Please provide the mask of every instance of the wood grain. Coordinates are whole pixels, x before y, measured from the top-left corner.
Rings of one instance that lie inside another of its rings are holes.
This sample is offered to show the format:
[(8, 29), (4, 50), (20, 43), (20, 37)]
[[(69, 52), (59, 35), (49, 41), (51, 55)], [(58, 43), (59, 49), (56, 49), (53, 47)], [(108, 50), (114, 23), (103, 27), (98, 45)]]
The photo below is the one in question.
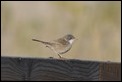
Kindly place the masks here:
[[(1, 80), (5, 81), (9, 80), (7, 81), (90, 81), (107, 80), (121, 80), (121, 76), (120, 71), (121, 73), (121, 68), (120, 64), (110, 64), (97, 62), (89, 61), (84, 61), (72, 59), (68, 60), (54, 59), (48, 58), (46, 59), (42, 58), (38, 59), (30, 58), (17, 58), (5, 57), (1, 57)], [(115, 77), (113, 76), (116, 75)]]
[(110, 80), (115, 81), (121, 81), (121, 64), (117, 63), (101, 63), (100, 66), (100, 70), (101, 74), (100, 72), (101, 77), (100, 75), (100, 80), (107, 81), (112, 81)]

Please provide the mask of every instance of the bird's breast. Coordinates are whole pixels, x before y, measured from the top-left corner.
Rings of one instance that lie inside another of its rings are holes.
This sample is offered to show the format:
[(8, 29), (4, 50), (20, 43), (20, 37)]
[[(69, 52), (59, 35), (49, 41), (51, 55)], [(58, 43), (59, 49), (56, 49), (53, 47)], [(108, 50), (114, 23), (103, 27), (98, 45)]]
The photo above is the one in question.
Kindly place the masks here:
[(63, 54), (67, 52), (71, 49), (72, 46), (69, 44), (67, 45), (60, 45), (56, 46), (55, 50), (56, 48), (56, 50), (59, 54)]

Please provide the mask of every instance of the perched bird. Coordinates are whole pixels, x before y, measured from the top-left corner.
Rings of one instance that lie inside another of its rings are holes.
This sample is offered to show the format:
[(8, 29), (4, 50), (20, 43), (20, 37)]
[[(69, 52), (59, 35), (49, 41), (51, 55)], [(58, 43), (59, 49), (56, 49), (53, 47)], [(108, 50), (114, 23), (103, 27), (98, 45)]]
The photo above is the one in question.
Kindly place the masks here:
[(73, 35), (69, 34), (68, 34), (64, 36), (63, 37), (56, 40), (50, 41), (52, 42), (47, 42), (35, 39), (31, 39), (34, 41), (40, 42), (44, 44), (45, 45), (47, 45), (45, 46), (49, 48), (57, 54), (58, 54), (59, 57), (62, 58), (61, 54), (63, 54), (69, 51), (70, 50), (75, 39), (75, 37)]

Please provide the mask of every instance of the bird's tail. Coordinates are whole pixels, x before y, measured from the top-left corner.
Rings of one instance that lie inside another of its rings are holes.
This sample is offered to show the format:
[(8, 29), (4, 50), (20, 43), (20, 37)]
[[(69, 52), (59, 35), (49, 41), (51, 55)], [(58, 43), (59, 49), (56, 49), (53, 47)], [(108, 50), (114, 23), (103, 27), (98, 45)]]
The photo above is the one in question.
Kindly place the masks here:
[(35, 39), (31, 39), (34, 41), (40, 42), (46, 45), (48, 44), (49, 45), (51, 44), (48, 42), (43, 41)]

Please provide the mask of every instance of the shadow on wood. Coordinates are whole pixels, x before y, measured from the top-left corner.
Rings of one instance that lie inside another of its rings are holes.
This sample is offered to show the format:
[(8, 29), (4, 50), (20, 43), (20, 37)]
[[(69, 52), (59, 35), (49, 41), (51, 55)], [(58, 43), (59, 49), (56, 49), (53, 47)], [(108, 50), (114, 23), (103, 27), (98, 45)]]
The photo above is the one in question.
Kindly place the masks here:
[(49, 58), (51, 59), (46, 58), (48, 59), (40, 58), (41, 59), (28, 58), (19, 58), (5, 57), (1, 57), (1, 80), (5, 81), (9, 80), (8, 81), (12, 80), (10, 81), (100, 81), (107, 80), (111, 81), (115, 80), (116, 81), (120, 81), (121, 79), (121, 64), (119, 63), (105, 63), (101, 62), (85, 61), (77, 60), (73, 59), (67, 60), (55, 59)]

